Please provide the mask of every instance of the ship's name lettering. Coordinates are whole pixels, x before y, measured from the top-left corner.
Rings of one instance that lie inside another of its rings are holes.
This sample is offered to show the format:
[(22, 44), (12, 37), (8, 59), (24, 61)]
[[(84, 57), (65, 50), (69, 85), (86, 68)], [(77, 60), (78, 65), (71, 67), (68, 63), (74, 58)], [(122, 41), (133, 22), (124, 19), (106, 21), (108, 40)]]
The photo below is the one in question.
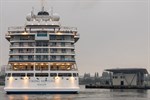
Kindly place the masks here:
[(54, 80), (31, 80), (28, 82), (54, 82)]

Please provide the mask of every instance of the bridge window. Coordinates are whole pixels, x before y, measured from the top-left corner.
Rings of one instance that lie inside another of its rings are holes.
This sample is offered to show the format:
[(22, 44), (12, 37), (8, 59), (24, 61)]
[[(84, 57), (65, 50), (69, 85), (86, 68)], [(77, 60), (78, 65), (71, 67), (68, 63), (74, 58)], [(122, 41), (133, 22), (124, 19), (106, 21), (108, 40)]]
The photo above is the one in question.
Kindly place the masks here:
[(37, 35), (37, 37), (47, 37), (47, 32), (38, 32)]

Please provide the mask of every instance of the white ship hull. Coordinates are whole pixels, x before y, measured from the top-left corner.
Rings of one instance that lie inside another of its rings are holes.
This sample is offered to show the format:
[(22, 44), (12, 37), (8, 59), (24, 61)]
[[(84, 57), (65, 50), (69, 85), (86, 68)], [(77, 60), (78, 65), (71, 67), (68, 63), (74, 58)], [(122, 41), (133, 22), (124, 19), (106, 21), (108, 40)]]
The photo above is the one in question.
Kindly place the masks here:
[(6, 83), (4, 84), (6, 84), (4, 89), (6, 92), (7, 93), (78, 93), (79, 89), (78, 81), (78, 77), (48, 77), (50, 78), (44, 77), (39, 77), (41, 78), (33, 77), (20, 77), (22, 78), (18, 77), (8, 77), (10, 78), (6, 78)]

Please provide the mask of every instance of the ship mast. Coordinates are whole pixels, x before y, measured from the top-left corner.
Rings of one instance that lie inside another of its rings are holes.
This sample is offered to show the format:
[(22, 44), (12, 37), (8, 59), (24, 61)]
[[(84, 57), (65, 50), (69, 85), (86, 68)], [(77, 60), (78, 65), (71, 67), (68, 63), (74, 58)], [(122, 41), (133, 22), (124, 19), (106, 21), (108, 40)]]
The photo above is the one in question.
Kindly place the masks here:
[(44, 11), (44, 4), (45, 0), (41, 0), (41, 10)]

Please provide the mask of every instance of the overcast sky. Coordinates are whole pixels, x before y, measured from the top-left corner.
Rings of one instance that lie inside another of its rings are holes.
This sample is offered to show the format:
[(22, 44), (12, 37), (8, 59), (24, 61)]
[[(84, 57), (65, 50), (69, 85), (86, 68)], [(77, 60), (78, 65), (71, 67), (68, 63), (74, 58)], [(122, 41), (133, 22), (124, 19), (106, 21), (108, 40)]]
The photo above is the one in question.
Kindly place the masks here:
[[(150, 0), (90, 0), (46, 0), (45, 7), (49, 12), (51, 7), (53, 7), (55, 12), (57, 12), (60, 16), (62, 25), (67, 26), (73, 26), (78, 28), (78, 33), (80, 33), (80, 40), (76, 44), (76, 59), (80, 74), (83, 74), (84, 72), (88, 72), (92, 73), (97, 72), (102, 73), (103, 70), (109, 68), (120, 68), (129, 67), (138, 68), (142, 67), (143, 68), (147, 68), (150, 72), (150, 39), (149, 41), (150, 35), (149, 30), (150, 28), (149, 23), (150, 9), (149, 4), (150, 6)], [(0, 25), (1, 23), (0, 32), (1, 30), (0, 37), (1, 41), (0, 42), (0, 65), (6, 65), (8, 61), (9, 43), (5, 38), (5, 33), (7, 33), (7, 28), (10, 26), (24, 26), (25, 22), (26, 15), (31, 12), (32, 7), (36, 8), (35, 9), (35, 13), (40, 10), (41, 7), (40, 0), (1, 0), (0, 11)]]

